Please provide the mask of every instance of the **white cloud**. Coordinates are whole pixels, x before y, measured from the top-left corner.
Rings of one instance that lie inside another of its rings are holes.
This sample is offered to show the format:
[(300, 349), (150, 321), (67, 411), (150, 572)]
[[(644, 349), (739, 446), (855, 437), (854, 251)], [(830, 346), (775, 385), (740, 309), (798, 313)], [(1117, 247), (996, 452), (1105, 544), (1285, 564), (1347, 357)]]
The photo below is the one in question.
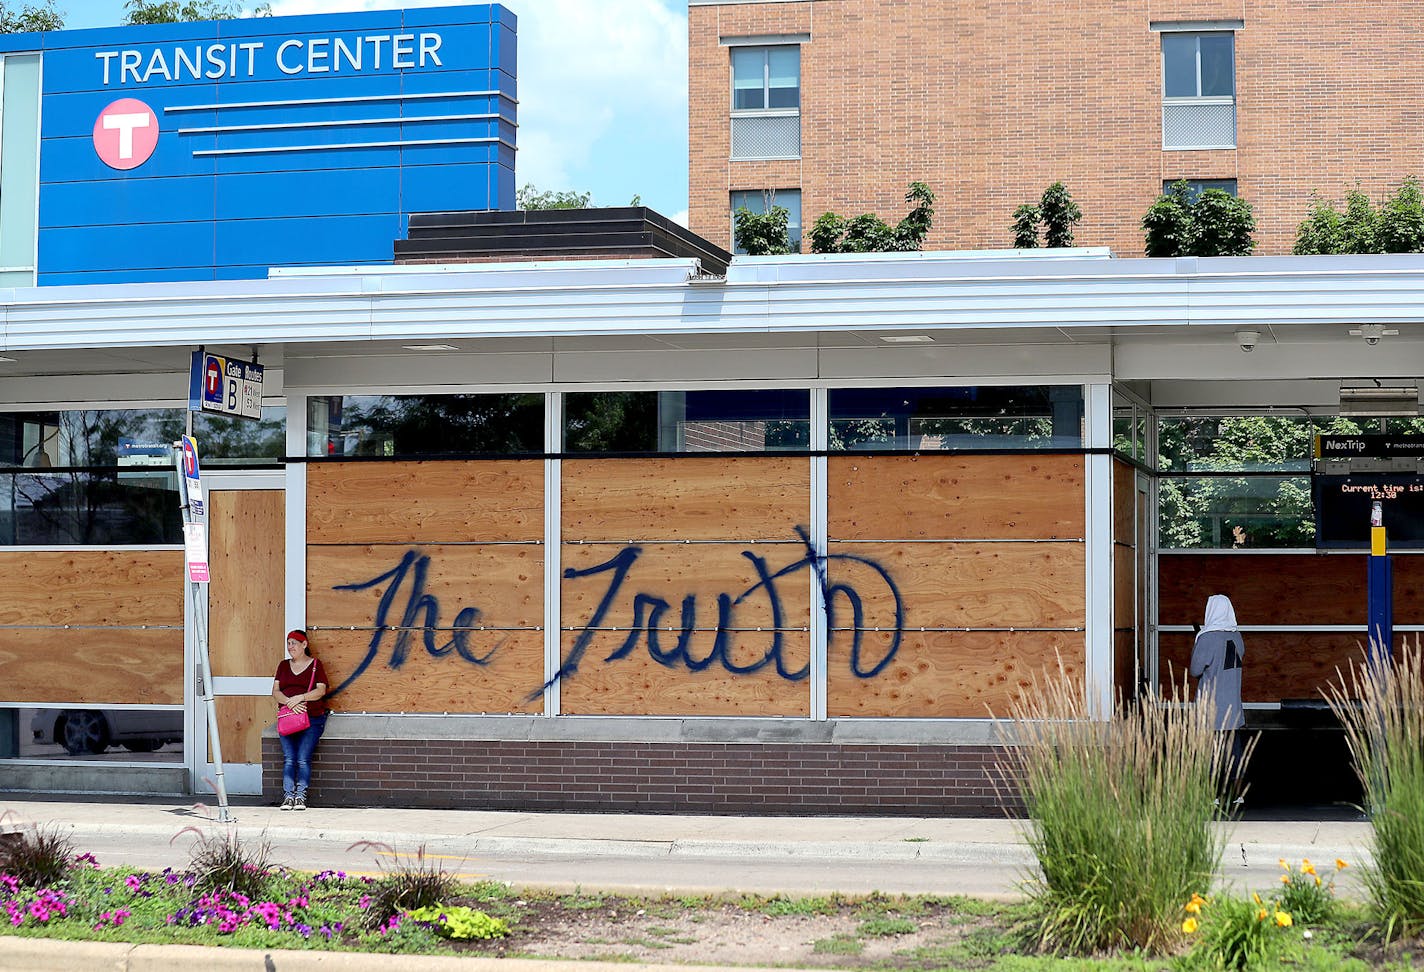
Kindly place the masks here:
[[(669, 140), (685, 139), (687, 111), (687, 28), (685, 11), (670, 10), (666, 0), (504, 0), (518, 18), (518, 129), (517, 182), (545, 189), (593, 191), (596, 203), (620, 204), (637, 191), (651, 204), (685, 203), (686, 168), (658, 175), (664, 186), (648, 185), (646, 173), (630, 187), (626, 171), (654, 145), (665, 156)], [(402, 4), (395, 0), (273, 0), (274, 15), (338, 12), (408, 6), (451, 5), (442, 2)]]

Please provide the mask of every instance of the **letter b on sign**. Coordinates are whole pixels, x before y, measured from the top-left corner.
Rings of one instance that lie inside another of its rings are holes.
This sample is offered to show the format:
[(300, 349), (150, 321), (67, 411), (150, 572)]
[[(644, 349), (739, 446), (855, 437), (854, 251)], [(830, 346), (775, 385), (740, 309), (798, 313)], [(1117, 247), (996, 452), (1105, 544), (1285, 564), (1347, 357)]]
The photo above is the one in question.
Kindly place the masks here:
[(153, 110), (145, 103), (136, 99), (125, 98), (116, 101), (104, 108), (94, 126), (93, 141), (98, 156), (109, 167), (120, 170), (128, 170), (140, 166), (150, 158), (156, 148), (159, 132), (158, 120)]

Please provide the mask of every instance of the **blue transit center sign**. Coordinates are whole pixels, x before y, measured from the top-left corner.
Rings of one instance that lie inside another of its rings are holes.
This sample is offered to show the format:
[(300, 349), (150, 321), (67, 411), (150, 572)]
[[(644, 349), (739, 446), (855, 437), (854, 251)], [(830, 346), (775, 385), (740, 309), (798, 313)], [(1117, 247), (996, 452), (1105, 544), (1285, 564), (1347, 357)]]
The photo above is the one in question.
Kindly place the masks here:
[(7, 114), (33, 60), (34, 131), (17, 133), (9, 113), (0, 150), (9, 159), (25, 133), (38, 142), (36, 282), (45, 284), (265, 278), (271, 266), (389, 263), (410, 212), (513, 208), (516, 118), (515, 17), (498, 4), (113, 28), (1, 36)]

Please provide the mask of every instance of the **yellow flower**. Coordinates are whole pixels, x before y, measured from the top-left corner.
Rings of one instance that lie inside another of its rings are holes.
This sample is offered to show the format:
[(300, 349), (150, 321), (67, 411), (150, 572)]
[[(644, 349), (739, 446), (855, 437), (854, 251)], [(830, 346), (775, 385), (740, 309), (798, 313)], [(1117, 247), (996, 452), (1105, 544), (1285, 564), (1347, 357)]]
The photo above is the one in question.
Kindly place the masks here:
[(1310, 868), (1312, 866), (1310, 860), (1307, 858), (1302, 858), (1302, 869)]
[(1280, 927), (1290, 927), (1292, 924), (1292, 917), (1289, 913), (1282, 911), (1277, 911), (1274, 916), (1276, 925)]
[(1257, 917), (1257, 921), (1265, 921), (1268, 915), (1267, 910), (1263, 908), (1258, 910)]
[(1194, 900), (1184, 906), (1184, 910), (1190, 915), (1200, 914), (1202, 905)]
[(1253, 891), (1252, 898), (1257, 905), (1261, 905), (1263, 903), (1259, 893), (1254, 893)]
[(1302, 868), (1302, 873), (1312, 875), (1316, 875), (1316, 870), (1313, 865), (1312, 866), (1307, 861)]
[(1280, 879), (1283, 884), (1289, 885), (1291, 882), (1290, 876), (1287, 873), (1286, 875), (1282, 875)]
[(1186, 934), (1193, 934), (1198, 930), (1199, 924), (1196, 918), (1192, 917), (1188, 917), (1182, 924), (1182, 931)]
[(1342, 870), (1348, 866), (1345, 860), (1337, 858), (1335, 863), (1337, 870)]
[(1285, 870), (1289, 870), (1290, 867), (1284, 858), (1278, 860), (1278, 862), (1280, 867)]
[(1316, 887), (1320, 887), (1322, 884), (1321, 878), (1317, 875), (1314, 879), (1314, 883)]

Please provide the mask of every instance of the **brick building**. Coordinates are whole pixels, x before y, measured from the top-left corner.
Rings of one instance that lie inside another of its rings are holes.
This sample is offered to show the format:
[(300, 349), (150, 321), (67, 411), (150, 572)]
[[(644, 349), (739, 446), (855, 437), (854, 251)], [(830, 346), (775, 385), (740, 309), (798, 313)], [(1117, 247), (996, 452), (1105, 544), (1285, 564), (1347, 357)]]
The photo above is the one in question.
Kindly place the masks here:
[(821, 212), (876, 212), (892, 223), (908, 209), (902, 198), (911, 180), (926, 181), (938, 195), (936, 220), (926, 250), (1011, 246), (1011, 213), (1056, 180), (1064, 180), (1083, 209), (1077, 244), (1110, 246), (1122, 257), (1142, 254), (1141, 216), (1166, 183), (1184, 178), (1235, 191), (1256, 210), (1258, 254), (1288, 253), (1313, 191), (1337, 199), (1356, 184), (1376, 198), (1421, 168), (1424, 74), (1412, 54), (1420, 6), (1399, 0), (1285, 3), (1244, 0), (1137, 0), (1115, 3), (894, 2), (882, 0), (689, 0), (690, 228), (716, 243), (730, 242), (730, 210), (742, 202), (756, 208), (768, 189), (808, 227)]

